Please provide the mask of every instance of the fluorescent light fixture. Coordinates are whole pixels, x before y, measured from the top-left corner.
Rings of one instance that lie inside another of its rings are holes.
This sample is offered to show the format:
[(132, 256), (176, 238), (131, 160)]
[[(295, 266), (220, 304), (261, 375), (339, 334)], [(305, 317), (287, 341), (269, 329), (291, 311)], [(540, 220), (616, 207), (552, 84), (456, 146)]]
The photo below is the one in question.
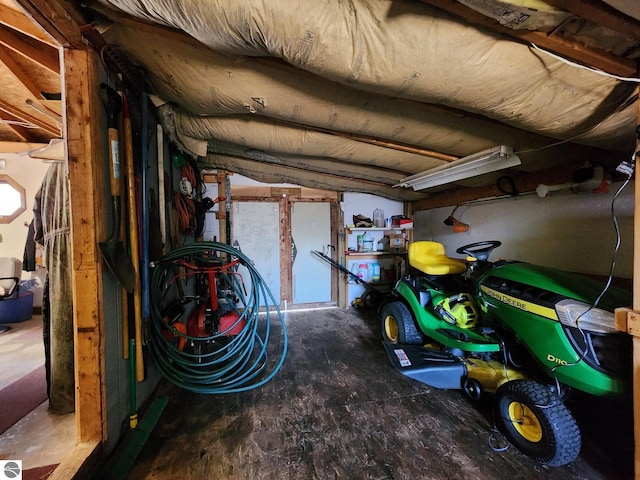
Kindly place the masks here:
[(502, 145), (451, 162), (402, 179), (395, 187), (401, 186), (406, 188), (411, 187), (415, 190), (422, 190), (476, 176), (521, 164), (521, 160), (518, 156), (513, 154), (513, 148)]

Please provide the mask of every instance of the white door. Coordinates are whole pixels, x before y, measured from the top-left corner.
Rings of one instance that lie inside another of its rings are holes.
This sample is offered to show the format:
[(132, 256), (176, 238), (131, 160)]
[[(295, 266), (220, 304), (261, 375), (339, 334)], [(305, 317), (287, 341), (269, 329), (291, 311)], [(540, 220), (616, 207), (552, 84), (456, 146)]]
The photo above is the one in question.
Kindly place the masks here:
[[(233, 202), (233, 242), (237, 241), (241, 252), (251, 260), (274, 297), (275, 301), (279, 306), (281, 295), (280, 272), (280, 235), (279, 206), (278, 202)], [(240, 267), (239, 271), (246, 286), (247, 292), (251, 291), (251, 281), (247, 267)]]
[(324, 251), (331, 242), (330, 204), (326, 202), (296, 202), (291, 204), (291, 223), (293, 259), (292, 272), (292, 296), (294, 304), (326, 302), (331, 302), (332, 266), (311, 253), (313, 250)]

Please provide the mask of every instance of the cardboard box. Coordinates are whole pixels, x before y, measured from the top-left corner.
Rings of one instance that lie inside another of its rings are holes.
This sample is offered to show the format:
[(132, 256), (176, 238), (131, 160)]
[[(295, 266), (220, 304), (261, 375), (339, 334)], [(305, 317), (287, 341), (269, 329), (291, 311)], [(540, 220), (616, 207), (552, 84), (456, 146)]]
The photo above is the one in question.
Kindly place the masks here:
[(392, 252), (398, 250), (404, 250), (406, 244), (404, 236), (405, 235), (401, 233), (387, 232), (385, 236), (389, 238), (389, 250)]

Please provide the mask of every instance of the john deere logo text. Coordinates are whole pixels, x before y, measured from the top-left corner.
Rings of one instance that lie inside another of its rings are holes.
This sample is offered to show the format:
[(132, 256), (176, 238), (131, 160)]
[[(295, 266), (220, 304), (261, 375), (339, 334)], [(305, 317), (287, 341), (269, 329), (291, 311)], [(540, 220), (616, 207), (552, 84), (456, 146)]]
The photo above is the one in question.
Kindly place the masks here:
[(527, 310), (527, 303), (519, 300), (513, 297), (506, 295), (482, 285), (481, 288), (485, 293), (494, 298), (502, 302), (525, 311)]
[(545, 317), (553, 320), (557, 320), (557, 316), (554, 309), (522, 300), (517, 298), (500, 292), (481, 284), (481, 290), (489, 296), (505, 304), (521, 310)]

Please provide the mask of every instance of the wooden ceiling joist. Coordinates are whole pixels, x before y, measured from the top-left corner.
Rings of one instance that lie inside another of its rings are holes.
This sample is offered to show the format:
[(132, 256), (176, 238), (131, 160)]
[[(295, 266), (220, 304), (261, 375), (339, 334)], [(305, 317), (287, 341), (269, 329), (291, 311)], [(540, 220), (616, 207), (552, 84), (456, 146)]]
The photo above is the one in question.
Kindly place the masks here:
[(16, 2), (34, 19), (34, 21), (38, 24), (64, 48), (85, 49), (87, 46), (81, 33), (79, 27), (87, 23), (76, 7), (73, 2), (61, 0), (20, 0)]
[(618, 11), (601, 1), (587, 0), (543, 0), (548, 4), (565, 11), (570, 12), (584, 19), (599, 25), (604, 26), (612, 30), (640, 39), (640, 21), (633, 19)]
[(16, 31), (14, 31), (4, 26), (0, 26), (0, 43), (29, 59), (41, 65), (53, 73), (60, 74), (60, 69), (59, 51), (58, 49), (33, 38)]
[(33, 125), (58, 138), (61, 134), (60, 130), (57, 126), (53, 126), (42, 120), (3, 101), (0, 101), (0, 109), (10, 115), (26, 123)]
[(21, 84), (30, 92), (33, 97), (38, 99), (42, 98), (42, 92), (41, 90), (15, 61), (9, 53), (8, 49), (0, 49), (0, 63), (4, 64), (7, 68), (15, 77), (18, 81)]
[(0, 23), (12, 29), (38, 40), (51, 46), (56, 46), (55, 41), (43, 30), (27, 17), (20, 12), (6, 6), (7, 5), (0, 4)]
[[(428, 198), (413, 203), (413, 212), (427, 210), (449, 206), (453, 206), (481, 199), (506, 196), (495, 184), (490, 186), (472, 188), (450, 189), (431, 194)], [(536, 172), (512, 175), (515, 189), (522, 194), (533, 193), (540, 184), (554, 185), (570, 182), (577, 170), (584, 166), (583, 162), (578, 162)]]
[(475, 11), (454, 0), (421, 0), (424, 2), (458, 17), (474, 25), (479, 25), (503, 35), (510, 36), (528, 44), (534, 44), (568, 59), (589, 67), (596, 68), (608, 73), (619, 76), (630, 77), (637, 75), (638, 71), (638, 61), (628, 59), (610, 54), (604, 51), (592, 49), (576, 42), (554, 36), (550, 36), (543, 32), (511, 29), (502, 25), (492, 18)]
[(9, 114), (4, 111), (0, 110), (0, 123), (5, 124), (8, 128), (12, 130), (14, 134), (18, 137), (20, 142), (30, 142), (30, 135), (28, 131), (29, 129), (13, 122), (20, 122), (21, 120)]

